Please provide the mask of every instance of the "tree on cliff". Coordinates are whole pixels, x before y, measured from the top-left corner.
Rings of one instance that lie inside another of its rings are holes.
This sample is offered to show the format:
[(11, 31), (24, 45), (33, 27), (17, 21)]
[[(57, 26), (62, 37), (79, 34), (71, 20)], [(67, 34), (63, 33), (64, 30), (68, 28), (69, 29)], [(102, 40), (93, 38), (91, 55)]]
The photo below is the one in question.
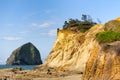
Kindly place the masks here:
[(92, 17), (89, 15), (82, 14), (82, 18), (81, 18), (84, 22), (88, 22), (92, 23), (93, 21), (92, 22)]
[(69, 22), (65, 21), (63, 27), (63, 29), (66, 29), (68, 27), (68, 23)]
[(79, 31), (84, 32), (90, 28), (94, 25), (96, 24), (96, 23), (92, 21), (92, 19), (90, 15), (85, 15), (83, 14), (81, 19), (83, 20), (74, 19), (70, 18), (69, 21), (65, 21), (63, 27), (63, 29), (73, 29), (73, 27), (77, 29), (72, 30), (75, 31)]

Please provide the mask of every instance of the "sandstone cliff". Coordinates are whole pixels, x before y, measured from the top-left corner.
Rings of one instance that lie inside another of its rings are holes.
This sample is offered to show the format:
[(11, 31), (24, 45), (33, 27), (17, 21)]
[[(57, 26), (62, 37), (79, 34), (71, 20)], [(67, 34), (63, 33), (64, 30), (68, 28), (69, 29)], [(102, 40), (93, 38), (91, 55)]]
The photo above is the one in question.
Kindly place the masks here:
[[(120, 78), (120, 40), (116, 41), (108, 43), (98, 43), (98, 44), (94, 50), (98, 51), (93, 53), (90, 53), (90, 56), (86, 64), (85, 71), (83, 75), (83, 80), (119, 80)], [(109, 30), (117, 32), (120, 32), (120, 19), (118, 18), (119, 19), (110, 21), (103, 26), (104, 30)]]
[(119, 76), (120, 72), (120, 41), (116, 41), (116, 42), (106, 44), (102, 44), (95, 47), (98, 49), (97, 52), (91, 53), (89, 58), (86, 64), (86, 68), (83, 76), (83, 80), (116, 80), (120, 79), (120, 74)]
[(11, 56), (7, 59), (6, 64), (9, 65), (35, 65), (42, 64), (42, 63), (39, 51), (38, 50), (33, 44), (29, 42), (30, 43), (27, 43), (18, 48), (12, 52)]
[(103, 25), (97, 25), (93, 27), (88, 31), (84, 33), (77, 33), (67, 30), (60, 30), (58, 33), (57, 39), (51, 52), (46, 60), (45, 65), (47, 65), (49, 67), (55, 67), (60, 69), (61, 70), (71, 70), (83, 72), (85, 70), (86, 62), (87, 62), (89, 58), (91, 53), (96, 53), (98, 52), (97, 48), (98, 50), (98, 42), (96, 40), (96, 34), (102, 31), (103, 31)]
[(52, 50), (45, 62), (44, 66), (55, 68), (56, 68), (59, 70), (63, 70), (76, 71), (83, 72), (83, 80), (115, 80), (120, 79), (119, 72), (120, 74), (120, 41), (116, 41), (108, 43), (100, 43), (96, 37), (97, 34), (104, 31), (108, 31), (107, 30), (119, 32), (120, 30), (120, 25), (119, 27), (120, 22), (119, 19), (108, 22), (104, 25), (96, 25), (84, 33), (79, 33), (68, 30), (60, 30), (57, 35), (57, 38), (54, 45)]

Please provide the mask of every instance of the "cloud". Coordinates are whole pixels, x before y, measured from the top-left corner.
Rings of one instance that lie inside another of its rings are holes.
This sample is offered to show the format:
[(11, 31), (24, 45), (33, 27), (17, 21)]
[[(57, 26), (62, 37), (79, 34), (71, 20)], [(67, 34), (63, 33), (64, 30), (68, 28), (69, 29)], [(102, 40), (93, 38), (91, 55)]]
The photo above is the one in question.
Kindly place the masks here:
[(25, 34), (31, 31), (22, 31), (18, 33), (23, 34)]
[(10, 24), (5, 24), (8, 26), (14, 26), (16, 24), (8, 23)]
[(57, 33), (57, 29), (53, 29), (49, 30), (49, 31), (45, 33), (40, 33), (43, 35), (55, 36)]
[(44, 10), (44, 14), (49, 14), (53, 12), (52, 10)]
[(20, 37), (3, 37), (2, 40), (14, 41), (17, 41), (23, 39)]
[(30, 24), (34, 27), (36, 27), (45, 28), (50, 26), (55, 23), (52, 22), (45, 22), (40, 24), (38, 23), (34, 23)]
[(42, 10), (39, 11), (30, 13), (25, 16), (23, 16), (23, 19), (28, 19), (32, 17), (37, 17), (35, 16), (39, 17), (38, 16), (41, 18), (42, 17), (50, 15), (49, 14), (53, 12), (53, 10), (49, 10), (51, 9), (47, 10), (44, 10), (40, 11)]
[(52, 36), (55, 36), (57, 33), (57, 29), (53, 29), (49, 31), (48, 34)]

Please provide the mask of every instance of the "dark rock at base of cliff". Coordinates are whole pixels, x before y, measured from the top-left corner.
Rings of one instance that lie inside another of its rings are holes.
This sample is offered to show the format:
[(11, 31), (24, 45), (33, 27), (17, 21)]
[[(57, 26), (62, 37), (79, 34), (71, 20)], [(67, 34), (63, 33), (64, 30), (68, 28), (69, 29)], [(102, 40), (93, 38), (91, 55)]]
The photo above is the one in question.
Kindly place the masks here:
[(37, 65), (42, 64), (42, 62), (40, 54), (38, 50), (33, 44), (29, 42), (30, 43), (27, 43), (18, 48), (12, 52), (11, 56), (7, 59), (6, 64), (9, 65)]

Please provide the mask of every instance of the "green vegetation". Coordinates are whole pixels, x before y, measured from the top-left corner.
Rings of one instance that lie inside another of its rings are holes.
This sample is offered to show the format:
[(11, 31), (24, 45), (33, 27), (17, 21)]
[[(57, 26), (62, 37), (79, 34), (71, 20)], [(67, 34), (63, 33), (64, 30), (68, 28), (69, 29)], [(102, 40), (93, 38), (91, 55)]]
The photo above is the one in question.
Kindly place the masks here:
[(108, 22), (104, 25), (104, 29), (105, 31), (98, 34), (97, 33), (97, 37), (99, 41), (100, 42), (111, 42), (120, 40), (120, 21), (116, 20), (112, 20)]
[(96, 23), (92, 21), (92, 18), (88, 15), (82, 15), (82, 21), (77, 19), (69, 19), (69, 21), (65, 21), (63, 27), (63, 29), (69, 29), (73, 31), (77, 31), (84, 32), (86, 31), (96, 24)]
[[(92, 23), (89, 24), (89, 23), (88, 24), (83, 24), (83, 23), (79, 24), (78, 29), (80, 32), (84, 32), (91, 28), (91, 27), (94, 26), (95, 24), (92, 24)], [(86, 22), (87, 23), (87, 22)]]
[(120, 40), (120, 32), (110, 31), (106, 31), (102, 32), (98, 34), (97, 35), (98, 41), (101, 42), (111, 42)]

